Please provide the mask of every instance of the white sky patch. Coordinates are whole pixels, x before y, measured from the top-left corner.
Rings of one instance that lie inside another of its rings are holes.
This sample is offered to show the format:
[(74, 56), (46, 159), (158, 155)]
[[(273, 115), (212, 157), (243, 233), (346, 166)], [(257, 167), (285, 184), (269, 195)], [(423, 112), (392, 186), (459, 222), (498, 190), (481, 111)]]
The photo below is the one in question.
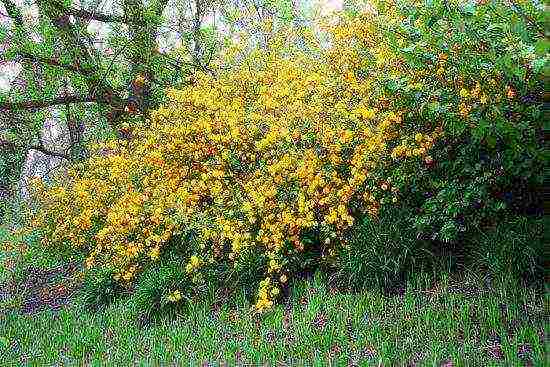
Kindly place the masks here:
[(33, 32), (31, 35), (31, 38), (33, 42), (37, 43), (41, 43), (43, 41), (43, 37), (38, 33), (37, 32)]
[(321, 16), (326, 16), (343, 9), (344, 1), (345, 0), (317, 0), (318, 5), (321, 11)]
[(37, 5), (35, 4), (31, 4), (33, 5), (22, 7), (22, 11), (21, 11), (23, 19), (26, 25), (32, 28), (37, 26), (39, 21), (39, 10)]
[(17, 76), (21, 70), (21, 64), (14, 62), (0, 63), (0, 92), (4, 92), (4, 93), (8, 92), (11, 88), (11, 84)]
[(13, 20), (5, 15), (3, 14), (7, 14), (7, 12), (2, 2), (0, 2), (0, 25), (7, 27), (9, 27), (8, 28), (13, 26)]

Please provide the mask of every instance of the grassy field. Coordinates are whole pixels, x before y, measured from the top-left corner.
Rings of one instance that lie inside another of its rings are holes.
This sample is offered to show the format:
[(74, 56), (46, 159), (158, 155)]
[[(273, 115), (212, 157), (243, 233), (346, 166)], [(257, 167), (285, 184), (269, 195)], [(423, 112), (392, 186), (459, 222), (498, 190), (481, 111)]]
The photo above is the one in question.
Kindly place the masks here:
[[(254, 315), (248, 302), (242, 297), (233, 305), (219, 302), (215, 298), (190, 305), (188, 310), (180, 315), (144, 325), (138, 322), (132, 301), (123, 299), (101, 311), (93, 312), (85, 308), (79, 294), (60, 291), (66, 281), (62, 273), (44, 278), (38, 287), (36, 277), (42, 270), (35, 266), (33, 273), (21, 278), (16, 291), (0, 291), (0, 366), (93, 365), (123, 366), (128, 365), (284, 365), (333, 366), (400, 365), (457, 366), (522, 365), (547, 366), (548, 298), (539, 291), (521, 286), (514, 281), (490, 280), (471, 275), (446, 277), (433, 285), (423, 280), (410, 283), (400, 294), (388, 295), (373, 291), (351, 294), (329, 289), (320, 275), (294, 284), (289, 300), (263, 316)], [(50, 299), (39, 308), (26, 307), (33, 298)], [(0, 255), (4, 265), (10, 258), (4, 249)], [(4, 266), (3, 279), (14, 269)], [(67, 302), (57, 303), (52, 301), (57, 295)], [(29, 279), (35, 284), (29, 287)]]

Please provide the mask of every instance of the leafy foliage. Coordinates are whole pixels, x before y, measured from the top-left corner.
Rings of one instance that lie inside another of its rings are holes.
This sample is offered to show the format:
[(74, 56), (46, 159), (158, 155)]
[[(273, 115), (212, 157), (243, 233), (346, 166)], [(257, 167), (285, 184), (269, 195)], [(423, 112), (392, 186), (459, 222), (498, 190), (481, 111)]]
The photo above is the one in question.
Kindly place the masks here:
[[(408, 108), (407, 118), (419, 124), (430, 124), (434, 121), (443, 121), (445, 138), (438, 141), (430, 157), (407, 172), (402, 166), (393, 172), (397, 180), (414, 180), (407, 195), (412, 207), (420, 207), (421, 213), (415, 218), (415, 225), (419, 232), (446, 241), (457, 241), (461, 233), (482, 225), (483, 221), (513, 206), (510, 197), (512, 187), (521, 187), (519, 196), (526, 195), (542, 184), (542, 166), (544, 151), (541, 143), (542, 131), (542, 83), (537, 65), (547, 59), (547, 55), (537, 55), (534, 45), (539, 38), (522, 19), (518, 19), (515, 11), (497, 2), (474, 6), (450, 5), (445, 2), (432, 1), (427, 5), (408, 6), (398, 1), (396, 9), (402, 21), (389, 27), (388, 39), (394, 39), (392, 51), (399, 54), (412, 71), (390, 82), (391, 102)], [(531, 201), (525, 211), (540, 213), (540, 203)], [(403, 35), (404, 40), (397, 38), (396, 34)]]
[[(37, 181), (36, 197), (42, 205), (32, 224), (44, 234), (44, 246), (70, 245), (88, 252), (87, 267), (113, 269), (114, 279), (129, 288), (144, 270), (141, 299), (150, 306), (189, 299), (217, 278), (234, 279), (244, 289), (256, 283), (256, 310), (268, 310), (282, 294), (287, 282), (312, 269), (339, 267), (352, 284), (371, 276), (382, 283), (399, 276), (434, 245), (445, 243), (461, 246), (477, 228), (488, 225), (495, 216), (538, 213), (536, 198), (529, 208), (522, 208), (495, 193), (495, 189), (518, 188), (520, 197), (532, 196), (532, 188), (542, 184), (543, 147), (538, 137), (542, 126), (540, 70), (532, 67), (548, 57), (536, 53), (537, 37), (528, 18), (517, 19), (517, 11), (497, 2), (464, 7), (463, 3), (400, 1), (381, 3), (376, 10), (342, 13), (335, 23), (325, 20), (319, 23), (331, 38), (325, 48), (307, 28), (298, 35), (284, 28), (263, 47), (245, 51), (245, 44), (232, 45), (213, 64), (214, 73), (196, 72), (191, 85), (167, 90), (167, 101), (150, 115), (150, 120), (129, 128), (130, 140), (114, 140), (92, 147), (93, 157), (73, 167), (66, 180), (50, 189)], [(297, 37), (305, 41), (309, 48), (295, 46)], [(495, 16), (511, 22), (494, 22)]]

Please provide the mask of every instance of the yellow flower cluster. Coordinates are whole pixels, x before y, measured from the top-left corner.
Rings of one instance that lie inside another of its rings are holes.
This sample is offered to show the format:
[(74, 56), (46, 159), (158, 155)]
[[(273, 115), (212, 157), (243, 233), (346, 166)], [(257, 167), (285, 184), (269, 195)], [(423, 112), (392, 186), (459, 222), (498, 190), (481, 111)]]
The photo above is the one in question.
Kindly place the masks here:
[(181, 292), (178, 290), (176, 290), (167, 296), (167, 300), (173, 303), (178, 302), (182, 297)]
[(417, 157), (419, 156), (425, 158), (430, 150), (433, 146), (437, 138), (443, 135), (442, 128), (438, 127), (432, 134), (426, 134), (418, 133), (411, 139), (404, 140), (392, 150), (391, 157), (395, 159), (405, 157)]
[(273, 300), (277, 298), (280, 293), (280, 289), (276, 286), (272, 285), (270, 278), (266, 278), (260, 282), (257, 301), (255, 307), (258, 312), (263, 312), (269, 309), (273, 306)]
[[(463, 86), (459, 89), (460, 102), (458, 107), (459, 109), (459, 115), (465, 118), (469, 115), (473, 108), (475, 103), (482, 105), (486, 105), (489, 98), (486, 92), (482, 91), (480, 82), (477, 81), (474, 87), (470, 90)], [(492, 78), (489, 84), (494, 86), (497, 82)]]
[[(254, 52), (228, 69), (217, 68), (217, 77), (197, 72), (194, 85), (167, 91), (167, 103), (152, 113), (147, 127), (135, 127), (132, 141), (111, 141), (94, 147), (94, 156), (69, 172), (68, 184), (47, 189), (38, 186), (36, 194), (43, 207), (35, 219), (52, 243), (66, 242), (88, 250), (87, 266), (114, 266), (117, 279), (131, 281), (144, 263), (161, 257), (164, 245), (173, 237), (190, 230), (198, 232), (199, 254), (191, 257), (185, 268), (189, 276), (199, 271), (207, 259), (227, 259), (219, 254), (229, 244), (229, 259), (236, 259), (245, 248), (272, 254), (265, 270), (271, 276), (260, 284), (256, 307), (259, 311), (271, 307), (279, 292), (277, 285), (288, 282), (282, 260), (286, 254), (283, 246), (288, 240), (297, 252), (304, 251), (301, 234), (314, 228), (339, 240), (322, 239), (327, 246), (337, 246), (344, 241), (341, 234), (354, 223), (351, 207), (376, 216), (380, 205), (379, 198), (388, 189), (380, 186), (379, 171), (397, 158), (425, 157), (442, 131), (410, 131), (403, 128), (404, 111), (393, 109), (373, 88), (381, 69), (393, 74), (401, 69), (401, 61), (381, 39), (372, 22), (375, 15), (369, 14), (328, 27), (333, 45), (319, 55), (310, 55), (296, 49), (280, 51), (281, 37), (275, 38), (268, 50)], [(360, 56), (360, 48), (369, 48), (377, 61)], [(170, 301), (179, 299), (174, 292)]]
[(192, 256), (191, 256), (190, 260), (186, 266), (186, 271), (187, 273), (191, 273), (196, 270), (197, 270), (202, 266), (204, 262), (196, 256), (194, 255)]

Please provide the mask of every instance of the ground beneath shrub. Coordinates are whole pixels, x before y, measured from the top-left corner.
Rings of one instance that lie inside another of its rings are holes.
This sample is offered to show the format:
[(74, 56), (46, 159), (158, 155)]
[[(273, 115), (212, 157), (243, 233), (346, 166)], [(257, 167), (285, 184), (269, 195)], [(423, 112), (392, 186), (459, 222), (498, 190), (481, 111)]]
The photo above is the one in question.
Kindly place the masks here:
[(12, 279), (7, 282), (8, 283), (0, 287), (0, 302), (6, 302), (11, 299), (18, 305), (17, 309), (24, 314), (32, 314), (44, 310), (58, 311), (63, 307), (70, 305), (71, 301), (79, 287), (73, 278), (78, 268), (78, 262), (71, 262), (55, 267), (46, 269), (37, 267), (30, 267), (25, 270), (26, 276), (22, 282), (18, 282)]
[(236, 302), (240, 306), (232, 307), (221, 301), (227, 297), (222, 291), (215, 299), (193, 304), (188, 312), (140, 327), (129, 304), (122, 301), (97, 312), (88, 312), (71, 303), (73, 290), (69, 286), (59, 287), (63, 279), (70, 279), (75, 267), (58, 267), (47, 270), (34, 269), (25, 281), (28, 291), (20, 310), (13, 310), (0, 317), (0, 365), (83, 365), (180, 365), (184, 363), (200, 366), (267, 365), (274, 366), (315, 365), (362, 366), (370, 365), (435, 366), (489, 365), (516, 366), (531, 366), (544, 365), (547, 336), (548, 315), (543, 294), (515, 283), (497, 284), (481, 279), (447, 279), (427, 287), (414, 288), (408, 287), (404, 293), (390, 296), (375, 291), (364, 291), (351, 294), (331, 289), (327, 284), (315, 279), (295, 283), (290, 291), (290, 297), (265, 315), (257, 316), (250, 312), (250, 304), (243, 299)]

